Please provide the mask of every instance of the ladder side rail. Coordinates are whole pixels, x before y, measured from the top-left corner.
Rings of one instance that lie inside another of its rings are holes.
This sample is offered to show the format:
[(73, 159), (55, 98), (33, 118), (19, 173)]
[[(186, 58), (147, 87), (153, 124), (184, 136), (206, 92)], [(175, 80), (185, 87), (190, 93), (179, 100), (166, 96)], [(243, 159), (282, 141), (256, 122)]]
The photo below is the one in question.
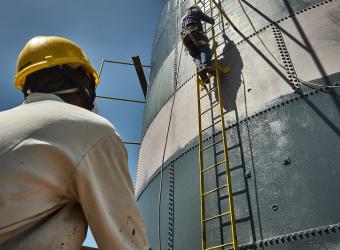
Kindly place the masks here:
[[(204, 153), (202, 149), (203, 147), (202, 131), (201, 108), (201, 104), (200, 85), (205, 83), (200, 83), (199, 75), (198, 73), (198, 69), (196, 69), (196, 78), (197, 100), (197, 104), (198, 112), (197, 110), (198, 120), (198, 137), (199, 145), (198, 151), (199, 155), (200, 179), (200, 211), (201, 237), (201, 246), (202, 250), (206, 249), (206, 225), (204, 221), (205, 217), (205, 199), (203, 195), (205, 191), (204, 182), (204, 160), (203, 153)], [(195, 0), (195, 4), (201, 3), (205, 8), (205, 3), (201, 2), (201, 1), (202, 0)]]
[[(229, 157), (228, 152), (227, 139), (226, 135), (225, 126), (224, 114), (222, 104), (221, 87), (220, 70), (218, 66), (218, 58), (216, 48), (213, 49), (215, 69), (216, 73), (217, 87), (218, 100), (220, 104), (219, 109), (221, 118), (222, 130), (222, 135), (224, 150), (224, 157), (226, 169), (226, 174), (228, 194), (228, 198), (230, 214), (232, 234), (233, 249), (236, 250), (238, 249), (237, 236), (236, 227), (236, 223), (234, 210), (234, 206), (232, 192), (231, 176), (230, 169)], [(213, 1), (220, 11), (221, 10), (219, 5), (217, 5), (215, 0), (209, 0), (211, 13), (211, 17), (213, 14), (212, 1)], [(212, 30), (213, 46), (216, 42), (214, 25), (212, 25), (211, 32)]]
[(200, 200), (201, 222), (201, 241), (202, 249), (206, 249), (206, 226), (204, 222), (205, 216), (205, 200), (203, 194), (205, 189), (204, 184), (204, 170), (203, 172), (204, 167), (203, 150), (202, 151), (203, 146), (202, 133), (201, 109), (200, 92), (200, 80), (198, 74), (198, 70), (196, 73), (196, 78), (197, 98), (198, 116), (199, 144), (199, 151), (198, 149), (199, 155), (200, 177)]

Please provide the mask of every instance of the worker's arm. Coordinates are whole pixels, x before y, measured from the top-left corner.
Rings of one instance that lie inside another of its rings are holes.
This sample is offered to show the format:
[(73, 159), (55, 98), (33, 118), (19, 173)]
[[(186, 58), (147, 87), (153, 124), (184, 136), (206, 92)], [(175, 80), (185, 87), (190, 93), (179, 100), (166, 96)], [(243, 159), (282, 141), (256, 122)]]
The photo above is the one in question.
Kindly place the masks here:
[(201, 20), (206, 22), (210, 24), (214, 24), (214, 19), (210, 17), (204, 13), (200, 10), (198, 10), (198, 14)]
[(125, 250), (148, 249), (147, 237), (139, 210), (135, 199), (133, 187), (127, 164), (127, 153), (119, 137), (112, 130), (112, 134), (100, 139), (86, 154), (82, 159), (74, 174), (73, 179), (74, 193), (82, 207), (85, 216), (100, 250), (112, 249), (119, 250)]

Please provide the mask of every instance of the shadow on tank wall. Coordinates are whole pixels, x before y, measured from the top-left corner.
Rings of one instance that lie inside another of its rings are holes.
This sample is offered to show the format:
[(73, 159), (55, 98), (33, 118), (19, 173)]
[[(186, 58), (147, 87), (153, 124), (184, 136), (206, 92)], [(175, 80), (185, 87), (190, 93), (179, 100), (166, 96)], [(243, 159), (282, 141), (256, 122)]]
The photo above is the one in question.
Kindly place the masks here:
[[(257, 239), (252, 205), (248, 185), (249, 171), (246, 170), (244, 151), (241, 138), (241, 131), (237, 124), (236, 129), (228, 130), (228, 140), (230, 144), (228, 148), (232, 179), (238, 181), (232, 182), (233, 190), (233, 198), (237, 207), (236, 222), (238, 229), (239, 240), (243, 244), (249, 241), (255, 242)], [(233, 111), (235, 112), (237, 122), (238, 120), (238, 114), (236, 102), (237, 95), (243, 82), (242, 77), (243, 61), (240, 53), (235, 43), (225, 34), (223, 25), (223, 43), (219, 46), (224, 46), (222, 52), (221, 59), (218, 61), (220, 65), (230, 67), (231, 71), (226, 74), (221, 74), (221, 84), (222, 106), (227, 113)], [(209, 217), (217, 214), (221, 214), (229, 210), (228, 200), (228, 196), (223, 188), (226, 183), (226, 171), (224, 165), (219, 165), (215, 170), (205, 174), (206, 181), (208, 184), (205, 191), (216, 189), (220, 189), (215, 196), (210, 196), (206, 201), (206, 216)], [(230, 232), (231, 228), (230, 220), (226, 218), (220, 218), (210, 223), (208, 227), (215, 228), (215, 230), (207, 230), (214, 233), (207, 235), (207, 245), (210, 246), (227, 243), (232, 241)], [(211, 143), (217, 145), (212, 147), (210, 156), (207, 160), (208, 165), (215, 165), (224, 160), (223, 148), (218, 143), (222, 138), (221, 132), (217, 130), (212, 130), (213, 135)], [(258, 223), (258, 225), (261, 229), (261, 220), (255, 219)], [(214, 120), (214, 115), (212, 111), (210, 119)], [(213, 86), (217, 86), (216, 77)], [(215, 91), (215, 100), (219, 99)], [(210, 103), (214, 102), (211, 96)]]
[[(221, 65), (230, 67), (231, 71), (227, 74), (221, 75), (222, 105), (226, 113), (234, 111), (236, 118), (236, 130), (232, 131), (228, 131), (232, 145), (229, 145), (232, 179), (238, 181), (233, 186), (233, 194), (236, 206), (244, 208), (237, 214), (236, 218), (240, 243), (255, 242), (258, 240), (263, 240), (263, 233), (261, 216), (261, 212), (259, 207), (257, 183), (256, 177), (257, 175), (254, 162), (253, 149), (252, 141), (250, 137), (251, 132), (247, 120), (245, 123), (245, 130), (248, 132), (242, 134), (238, 123), (239, 117), (236, 102), (237, 94), (240, 89), (241, 84), (244, 84), (245, 106), (247, 110), (245, 84), (242, 76), (243, 62), (240, 52), (234, 42), (228, 38), (224, 31), (223, 38), (224, 42), (222, 44), (223, 48), (222, 57), (219, 61)], [(296, 44), (309, 53), (321, 77), (316, 81), (324, 85), (334, 85), (334, 80), (326, 72), (325, 67), (319, 57), (303, 27), (297, 17), (293, 15), (292, 9), (288, 1), (284, 1), (286, 7), (292, 15), (292, 20), (299, 36), (291, 34), (281, 26), (277, 24), (274, 25), (278, 30)], [(257, 53), (282, 79), (281, 83), (285, 83), (293, 87), (297, 79), (291, 76), (289, 71), (283, 73), (278, 65), (272, 62), (272, 58), (266, 56), (250, 41), (239, 31), (238, 32), (245, 40)], [(324, 121), (327, 126), (339, 136), (339, 128), (320, 109), (316, 104), (304, 97), (304, 93), (310, 92), (309, 88), (302, 86), (301, 92), (296, 92), (292, 95), (300, 96), (304, 103), (310, 107), (319, 118)], [(214, 235), (210, 235), (211, 241), (208, 241), (210, 245), (217, 242), (221, 244), (230, 241), (226, 232), (226, 227), (230, 227), (230, 222), (221, 219), (210, 225), (215, 228)], [(214, 201), (212, 198), (207, 204), (207, 210), (211, 209), (215, 210), (220, 214), (229, 208), (225, 204), (228, 197), (224, 192), (218, 192)], [(224, 184), (222, 180), (226, 178), (225, 170), (216, 167), (216, 171), (207, 177), (211, 185), (210, 188), (221, 188)], [(222, 160), (220, 148), (214, 146), (211, 163), (216, 164)], [(251, 201), (248, 185), (248, 178), (253, 177), (254, 192), (255, 200)], [(334, 101), (334, 105), (339, 111), (339, 98), (337, 98), (335, 91), (331, 90), (330, 97)], [(242, 144), (242, 140), (248, 141), (249, 145), (244, 149)], [(248, 154), (250, 162), (246, 163), (244, 154)], [(213, 138), (213, 144), (222, 138)], [(256, 12), (264, 16), (257, 8)], [(280, 98), (273, 102), (282, 102)], [(289, 55), (289, 51), (285, 47), (287, 55)], [(275, 21), (266, 18), (272, 23)], [(302, 38), (302, 43), (298, 40)], [(216, 87), (216, 82), (214, 82), (214, 87)], [(244, 0), (245, 3), (250, 4)], [(293, 62), (291, 62), (293, 68)]]
[[(223, 49), (222, 57), (218, 62), (223, 66), (229, 66), (231, 70), (229, 73), (221, 75), (220, 80), (221, 78), (221, 83), (222, 105), (226, 112), (232, 111), (236, 109), (236, 100), (237, 94), (241, 85), (241, 78), (243, 66), (243, 61), (241, 57), (240, 53), (238, 49), (235, 45), (233, 41), (229, 40), (225, 34), (224, 37), (225, 45)], [(214, 84), (216, 87), (216, 82)], [(216, 95), (216, 99), (218, 98)]]
[[(259, 57), (266, 61), (271, 68), (280, 76), (283, 81), (294, 89), (294, 84), (301, 87), (301, 92), (297, 91), (296, 94), (300, 95), (311, 90), (311, 86), (306, 86), (298, 82), (299, 72), (301, 67), (316, 68), (320, 78), (313, 80), (309, 80), (312, 82), (316, 81), (322, 86), (332, 85), (340, 82), (340, 73), (329, 75), (326, 69), (328, 65), (324, 65), (325, 61), (320, 58), (320, 51), (315, 50), (315, 46), (318, 45), (318, 41), (312, 40), (310, 32), (306, 32), (305, 28), (301, 21), (295, 13), (294, 8), (288, 0), (283, 0), (281, 4), (287, 9), (293, 24), (298, 33), (294, 34), (289, 32), (285, 24), (281, 24), (277, 23), (246, 0), (242, 0), (242, 3), (259, 15), (259, 17), (266, 19), (270, 23), (274, 23), (273, 27), (277, 28), (278, 32), (282, 33), (282, 38), (276, 38), (278, 49), (281, 49), (281, 44), (289, 43), (299, 47), (303, 51), (307, 52), (313, 63), (312, 65), (300, 65), (296, 68), (294, 64), (295, 60), (294, 56), (290, 50), (292, 45), (285, 47), (280, 53), (282, 58), (276, 58), (287, 67), (283, 72), (279, 65), (273, 61), (273, 58), (268, 57), (247, 38), (239, 29), (235, 31), (255, 50)], [(235, 43), (227, 37), (224, 24), (222, 24), (222, 30), (224, 40), (223, 57), (219, 61), (222, 65), (231, 67), (231, 72), (221, 76), (222, 96), (223, 107), (227, 113), (234, 110), (237, 114), (236, 100), (237, 94), (242, 81), (242, 75), (243, 61)], [(340, 131), (338, 127), (330, 121), (321, 113), (317, 107), (310, 103), (308, 99), (304, 98), (302, 99), (313, 108), (316, 113), (327, 123), (330, 128), (340, 135)], [(339, 113), (340, 111), (340, 104), (338, 96), (339, 89), (327, 89)], [(334, 23), (338, 23), (336, 16), (339, 16), (340, 10), (335, 7), (328, 16)], [(288, 56), (290, 65), (286, 65)], [(215, 81), (214, 86), (217, 86)], [(245, 91), (244, 95), (248, 94)]]

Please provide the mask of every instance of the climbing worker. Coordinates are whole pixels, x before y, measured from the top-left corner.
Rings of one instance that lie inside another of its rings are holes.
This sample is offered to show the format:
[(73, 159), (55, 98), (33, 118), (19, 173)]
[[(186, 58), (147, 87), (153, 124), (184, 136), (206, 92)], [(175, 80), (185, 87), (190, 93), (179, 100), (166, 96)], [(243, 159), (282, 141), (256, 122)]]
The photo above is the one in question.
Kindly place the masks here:
[(181, 34), (184, 46), (188, 50), (189, 54), (193, 57), (194, 62), (198, 70), (199, 75), (202, 81), (206, 81), (208, 76), (214, 73), (213, 72), (211, 59), (212, 57), (212, 52), (209, 46), (209, 42), (207, 37), (203, 30), (203, 27), (201, 21), (204, 21), (211, 24), (214, 24), (214, 19), (204, 14), (198, 5), (194, 4), (188, 8), (186, 13), (182, 20), (182, 29)]
[(14, 79), (16, 87), (23, 92), (25, 99), (24, 104), (0, 113), (0, 249), (32, 250), (39, 249), (81, 249), (89, 224), (99, 248), (105, 250), (118, 249), (122, 250), (149, 249), (145, 228), (134, 195), (133, 187), (127, 164), (127, 152), (118, 134), (112, 124), (100, 116), (92, 112), (96, 95), (96, 87), (99, 82), (99, 77), (80, 47), (71, 41), (60, 37), (46, 37), (40, 36), (29, 40), (19, 55), (17, 63), (17, 72)]

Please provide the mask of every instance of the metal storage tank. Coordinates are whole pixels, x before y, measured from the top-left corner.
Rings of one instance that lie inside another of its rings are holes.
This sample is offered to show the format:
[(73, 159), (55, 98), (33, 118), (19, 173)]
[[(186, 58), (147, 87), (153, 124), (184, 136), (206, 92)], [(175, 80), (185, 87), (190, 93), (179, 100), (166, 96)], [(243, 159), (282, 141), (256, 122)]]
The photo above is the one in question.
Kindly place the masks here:
[[(237, 28), (236, 31), (215, 9), (219, 62), (231, 66), (231, 72), (222, 76), (222, 93), (230, 160), (238, 242), (240, 249), (340, 249), (340, 194), (338, 185), (340, 178), (340, 105), (338, 88), (326, 88), (325, 86), (339, 86), (340, 79), (340, 0), (221, 0), (220, 3)], [(168, 0), (162, 13), (155, 33), (152, 54), (150, 81), (144, 115), (144, 126), (138, 164), (136, 187), (138, 202), (143, 214), (152, 249), (175, 249), (182, 250), (201, 249), (199, 162), (198, 164), (198, 123), (195, 66), (190, 56), (185, 53), (180, 38), (180, 21), (191, 1), (187, 0)], [(207, 227), (207, 245), (211, 246), (225, 243), (229, 238), (230, 223), (224, 218), (212, 221)], [(210, 197), (206, 204), (212, 214), (224, 212), (227, 197), (222, 190)], [(219, 187), (221, 179), (225, 179), (225, 172), (217, 168), (206, 177), (211, 187)], [(211, 143), (222, 131), (207, 131), (204, 135), (205, 141)], [(209, 160), (213, 164), (219, 156), (217, 150), (211, 150)], [(303, 79), (308, 86), (299, 82), (296, 78)], [(295, 86), (301, 86), (300, 90), (296, 90)], [(285, 68), (280, 67), (278, 63), (283, 64)]]

